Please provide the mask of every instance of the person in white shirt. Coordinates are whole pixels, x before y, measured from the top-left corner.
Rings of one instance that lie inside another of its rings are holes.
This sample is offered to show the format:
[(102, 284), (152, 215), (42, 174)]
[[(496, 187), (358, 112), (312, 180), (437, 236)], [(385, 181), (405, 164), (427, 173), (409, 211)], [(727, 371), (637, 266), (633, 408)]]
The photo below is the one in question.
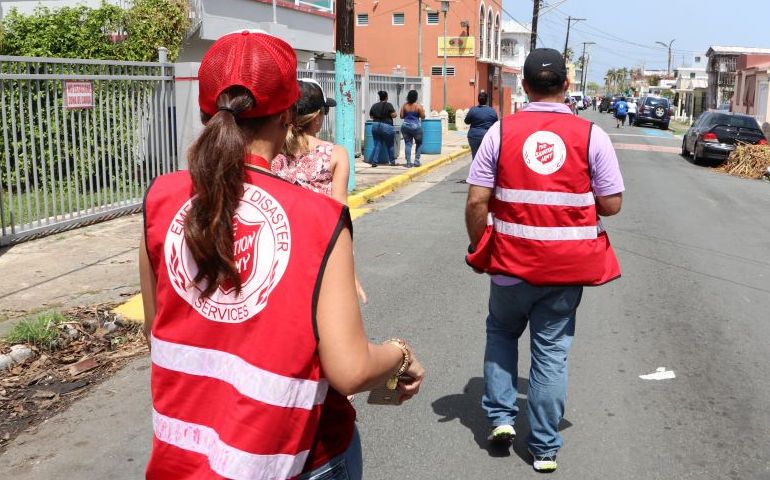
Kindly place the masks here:
[(637, 107), (636, 100), (632, 99), (628, 101), (628, 121), (630, 126), (634, 126), (637, 113)]

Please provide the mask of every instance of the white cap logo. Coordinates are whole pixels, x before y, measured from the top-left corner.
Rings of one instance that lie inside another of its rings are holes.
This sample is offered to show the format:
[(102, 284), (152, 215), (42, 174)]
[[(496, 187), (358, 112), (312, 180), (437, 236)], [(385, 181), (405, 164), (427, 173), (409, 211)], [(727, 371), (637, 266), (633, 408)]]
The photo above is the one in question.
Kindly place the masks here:
[(525, 141), (522, 152), (524, 160), (528, 167), (535, 172), (541, 175), (550, 175), (560, 170), (565, 163), (567, 154), (565, 145), (561, 137), (550, 131), (539, 131), (534, 133)]

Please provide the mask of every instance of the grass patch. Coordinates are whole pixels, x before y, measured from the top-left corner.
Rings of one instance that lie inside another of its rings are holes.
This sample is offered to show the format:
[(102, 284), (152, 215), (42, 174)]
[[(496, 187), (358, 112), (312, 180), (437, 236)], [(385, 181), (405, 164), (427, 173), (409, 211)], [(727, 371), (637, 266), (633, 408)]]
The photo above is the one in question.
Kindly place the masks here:
[(39, 314), (33, 318), (22, 321), (13, 327), (9, 333), (3, 339), (9, 343), (16, 344), (22, 343), (29, 344), (46, 349), (53, 349), (56, 345), (59, 333), (58, 326), (68, 320), (62, 313), (55, 311), (47, 311)]
[(671, 120), (669, 125), (669, 129), (673, 134), (678, 135), (683, 135), (688, 130), (690, 125), (686, 122), (682, 122)]

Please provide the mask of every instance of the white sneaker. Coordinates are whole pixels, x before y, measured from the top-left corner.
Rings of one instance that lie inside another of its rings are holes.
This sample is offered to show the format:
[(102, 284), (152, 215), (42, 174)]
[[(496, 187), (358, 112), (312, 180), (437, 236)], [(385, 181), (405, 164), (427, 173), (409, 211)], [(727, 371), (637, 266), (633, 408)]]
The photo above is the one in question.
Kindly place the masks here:
[(489, 442), (497, 444), (502, 444), (511, 445), (516, 435), (513, 425), (501, 425), (493, 428), (488, 438)]
[(558, 467), (556, 460), (556, 455), (555, 453), (547, 455), (536, 455), (530, 451), (529, 453), (533, 456), (533, 467), (537, 472), (546, 473), (554, 472)]

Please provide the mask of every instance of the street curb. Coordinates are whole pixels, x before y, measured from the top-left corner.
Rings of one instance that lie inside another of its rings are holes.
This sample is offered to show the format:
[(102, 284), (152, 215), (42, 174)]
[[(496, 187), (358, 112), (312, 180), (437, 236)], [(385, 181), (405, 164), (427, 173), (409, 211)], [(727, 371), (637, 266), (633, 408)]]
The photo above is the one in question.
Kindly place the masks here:
[(470, 147), (464, 147), (453, 153), (417, 168), (410, 169), (406, 172), (379, 183), (361, 192), (348, 197), (348, 205), (350, 209), (356, 209), (392, 192), (419, 176), (426, 174), (437, 168), (453, 161), (469, 153)]

